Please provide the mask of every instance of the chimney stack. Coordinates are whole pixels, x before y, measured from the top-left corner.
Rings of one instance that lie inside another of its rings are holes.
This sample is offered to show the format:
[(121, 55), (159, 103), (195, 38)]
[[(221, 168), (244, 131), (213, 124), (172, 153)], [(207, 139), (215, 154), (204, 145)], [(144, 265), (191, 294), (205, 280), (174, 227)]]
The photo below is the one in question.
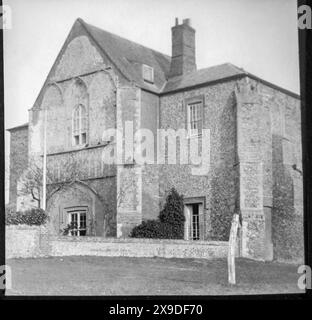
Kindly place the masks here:
[(173, 77), (182, 75), (196, 70), (195, 49), (195, 30), (191, 27), (190, 23), (190, 19), (184, 19), (182, 23), (183, 24), (179, 24), (178, 18), (175, 18), (175, 25), (172, 29), (172, 56), (169, 77)]

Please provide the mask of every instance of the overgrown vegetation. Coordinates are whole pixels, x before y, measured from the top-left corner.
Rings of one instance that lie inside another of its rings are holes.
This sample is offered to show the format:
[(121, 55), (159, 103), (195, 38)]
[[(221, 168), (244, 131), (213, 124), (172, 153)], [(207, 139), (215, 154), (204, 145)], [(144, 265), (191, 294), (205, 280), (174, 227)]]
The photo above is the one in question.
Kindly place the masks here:
[(151, 220), (143, 221), (140, 225), (135, 227), (132, 231), (130, 236), (136, 238), (146, 238), (169, 239), (183, 239), (184, 235), (184, 223), (185, 219), (183, 209), (183, 196), (178, 193), (173, 187), (167, 196), (165, 205), (161, 212), (160, 212), (158, 220)]
[(27, 225), (37, 225), (37, 226), (45, 224), (48, 220), (48, 216), (43, 209), (39, 208), (35, 208), (24, 211), (20, 211), (16, 212), (13, 210), (6, 210), (6, 212), (5, 221), (6, 225), (18, 225), (22, 224)]
[(71, 223), (67, 224), (67, 226), (65, 228), (61, 229), (61, 234), (65, 236), (65, 235), (69, 235), (70, 234), (72, 230), (77, 230), (78, 227), (77, 222), (73, 222), (73, 220)]

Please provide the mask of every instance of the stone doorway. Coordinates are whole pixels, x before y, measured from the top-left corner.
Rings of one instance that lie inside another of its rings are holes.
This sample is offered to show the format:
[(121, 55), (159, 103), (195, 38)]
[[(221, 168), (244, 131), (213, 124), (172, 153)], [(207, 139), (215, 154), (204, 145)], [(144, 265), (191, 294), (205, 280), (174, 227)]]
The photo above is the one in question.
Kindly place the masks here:
[(200, 199), (185, 199), (184, 210), (185, 219), (184, 228), (184, 240), (203, 240), (204, 238), (203, 232), (204, 228), (204, 201)]

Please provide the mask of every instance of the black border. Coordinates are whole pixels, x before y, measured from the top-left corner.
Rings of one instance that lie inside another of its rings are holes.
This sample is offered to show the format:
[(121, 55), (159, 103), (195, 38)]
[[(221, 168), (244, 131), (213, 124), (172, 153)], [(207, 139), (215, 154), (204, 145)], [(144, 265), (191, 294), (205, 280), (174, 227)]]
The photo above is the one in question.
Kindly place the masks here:
[[(1, 97), (0, 104), (0, 144), (1, 148), (0, 159), (0, 212), (0, 265), (5, 265), (5, 246), (4, 248), (5, 240), (5, 165), (4, 158), (5, 160), (4, 152), (5, 148), (4, 141), (4, 72), (3, 68), (4, 64), (3, 49), (3, 30), (1, 25), (0, 30), (0, 41), (1, 45), (0, 49), (1, 53), (0, 70), (0, 93)], [(4, 290), (0, 288), (0, 300), (4, 294)], [(2, 0), (0, 0), (0, 4), (2, 7)]]
[[(304, 222), (305, 244), (305, 264), (312, 267), (312, 220), (311, 216), (312, 210), (312, 196), (311, 192), (312, 188), (312, 165), (311, 161), (312, 155), (312, 126), (311, 128), (312, 120), (312, 85), (311, 81), (312, 77), (312, 30), (298, 28), (299, 44), (300, 81), (301, 109), (302, 133), (303, 176), (304, 198)], [(305, 5), (309, 5), (312, 9), (312, 6), (310, 2), (306, 0), (298, 0), (298, 6)], [(307, 295), (311, 300), (311, 290), (309, 290)]]

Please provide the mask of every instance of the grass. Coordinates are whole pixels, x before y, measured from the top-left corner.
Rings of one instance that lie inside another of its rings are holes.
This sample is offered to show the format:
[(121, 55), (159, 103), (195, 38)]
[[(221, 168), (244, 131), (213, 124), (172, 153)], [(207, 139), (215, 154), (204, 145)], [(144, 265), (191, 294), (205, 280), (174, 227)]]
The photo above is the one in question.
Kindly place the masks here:
[(257, 262), (240, 258), (236, 260), (236, 269), (237, 285), (231, 287), (227, 282), (227, 264), (226, 259), (205, 260), (201, 259), (179, 259), (145, 258), (73, 256), (71, 257), (59, 257), (28, 259), (13, 259), (7, 260), (7, 264), (12, 267), (12, 290), (7, 290), (6, 295), (221, 295), (254, 294), (300, 293), (297, 284), (298, 279), (297, 266), (272, 262)]

